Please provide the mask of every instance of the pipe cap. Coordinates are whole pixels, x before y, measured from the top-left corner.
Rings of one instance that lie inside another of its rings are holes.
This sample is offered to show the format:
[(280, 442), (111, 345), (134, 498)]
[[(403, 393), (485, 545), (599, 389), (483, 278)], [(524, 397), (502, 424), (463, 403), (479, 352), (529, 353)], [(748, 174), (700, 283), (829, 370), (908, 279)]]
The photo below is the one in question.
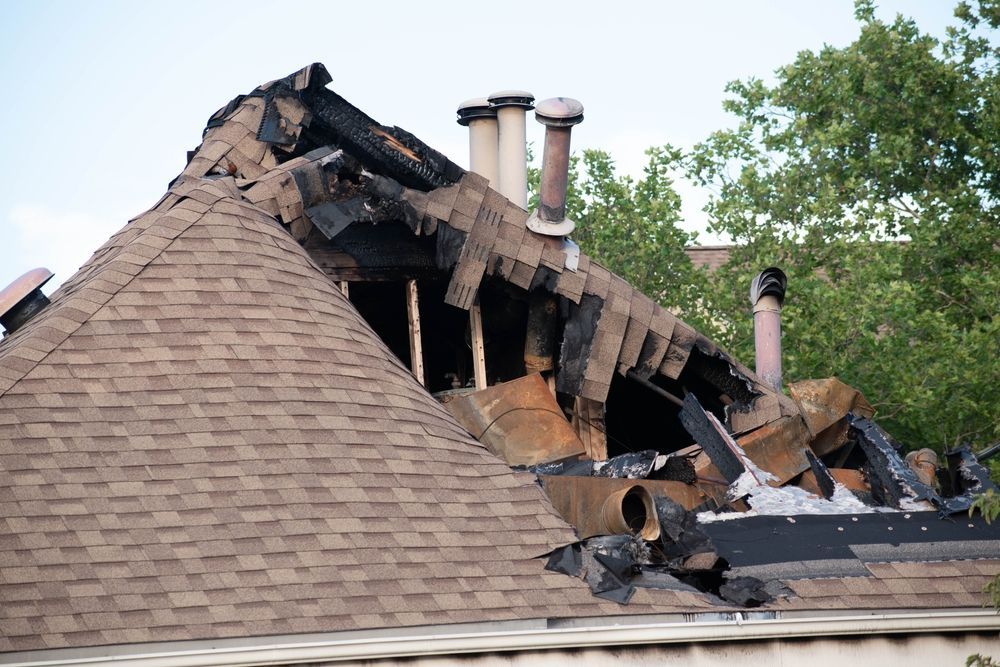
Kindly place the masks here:
[(762, 296), (769, 295), (777, 298), (779, 305), (783, 304), (787, 282), (787, 278), (784, 272), (780, 269), (776, 267), (769, 267), (755, 276), (751, 283), (750, 290), (750, 300), (752, 305), (756, 305), (758, 301)]
[(491, 107), (487, 98), (473, 98), (463, 102), (458, 106), (457, 113), (458, 117), (457, 121), (460, 125), (467, 126), (473, 119), (482, 118), (496, 118), (496, 109)]
[(519, 90), (506, 90), (493, 93), (488, 98), (488, 102), (492, 107), (497, 108), (512, 106), (520, 107), (529, 110), (533, 108), (534, 96), (530, 92)]
[(52, 278), (54, 274), (46, 268), (36, 268), (27, 272), (12, 282), (0, 292), (0, 316), (5, 315), (33, 292), (41, 287)]
[(572, 98), (562, 97), (556, 97), (544, 100), (537, 105), (535, 111), (535, 117), (538, 122), (544, 125), (554, 127), (565, 127), (575, 125), (583, 121), (584, 117), (584, 108), (581, 102)]

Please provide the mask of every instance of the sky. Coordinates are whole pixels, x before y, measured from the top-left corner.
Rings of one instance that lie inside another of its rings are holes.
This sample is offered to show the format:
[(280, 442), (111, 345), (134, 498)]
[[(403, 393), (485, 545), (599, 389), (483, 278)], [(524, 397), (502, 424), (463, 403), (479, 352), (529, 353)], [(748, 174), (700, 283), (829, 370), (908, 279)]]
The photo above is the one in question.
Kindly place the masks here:
[[(847, 45), (859, 34), (851, 0), (663, 0), (656, 2), (557, 2), (510, 0), (493, 3), (413, 1), (268, 3), (254, 0), (199, 2), (6, 0), (0, 4), (0, 80), (6, 82), (0, 118), (7, 158), (0, 163), (0, 288), (33, 267), (46, 266), (57, 274), (50, 285), (61, 283), (130, 218), (153, 206), (185, 163), (185, 153), (198, 145), (207, 118), (235, 96), (319, 60), (334, 77), (330, 87), (380, 122), (407, 129), (463, 166), (467, 165), (467, 130), (454, 122), (459, 102), (511, 87), (530, 91), (539, 99), (568, 95), (585, 105), (585, 122), (574, 128), (573, 150), (591, 147), (609, 150), (623, 172), (639, 175), (646, 147), (667, 143), (686, 148), (734, 122), (721, 108), (726, 82), (753, 77), (772, 80), (775, 69), (793, 61), (799, 51)], [(913, 17), (923, 30), (940, 37), (953, 18), (951, 0), (882, 0), (877, 14), (889, 20), (898, 12)], [(680, 182), (686, 229), (704, 230), (704, 193)], [(528, 140), (540, 147), (544, 128), (529, 120)], [(702, 232), (703, 244), (719, 240)]]

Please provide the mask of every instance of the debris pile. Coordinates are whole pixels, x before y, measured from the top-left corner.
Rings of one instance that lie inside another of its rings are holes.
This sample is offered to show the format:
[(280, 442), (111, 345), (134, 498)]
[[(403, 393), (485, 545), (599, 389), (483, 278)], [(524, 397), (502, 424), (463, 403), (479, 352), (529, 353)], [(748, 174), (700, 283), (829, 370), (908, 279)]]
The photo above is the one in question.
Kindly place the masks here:
[[(757, 571), (742, 564), (745, 549), (734, 548), (728, 537), (751, 518), (783, 519), (791, 529), (810, 518), (858, 520), (861, 515), (880, 515), (882, 523), (894, 523), (893, 513), (910, 520), (914, 512), (932, 513), (937, 521), (970, 509), (974, 496), (994, 487), (987, 472), (967, 446), (948, 453), (944, 467), (931, 449), (903, 454), (903, 449), (873, 421), (874, 411), (861, 393), (835, 378), (794, 383), (788, 387), (800, 414), (779, 417), (736, 436), (714, 413), (704, 408), (694, 392), (688, 392), (676, 417), (696, 444), (673, 449), (662, 442), (650, 418), (649, 441), (659, 448), (624, 453), (599, 461), (588, 456), (571, 427), (572, 410), (556, 415), (557, 401), (538, 373), (467, 394), (446, 404), (463, 425), (514, 468), (533, 472), (559, 514), (575, 528), (581, 540), (548, 553), (547, 569), (583, 579), (596, 596), (626, 605), (638, 587), (696, 590), (717, 595), (722, 603), (751, 608), (792, 594), (777, 578), (763, 578), (740, 572)], [(773, 550), (783, 548), (774, 534)]]

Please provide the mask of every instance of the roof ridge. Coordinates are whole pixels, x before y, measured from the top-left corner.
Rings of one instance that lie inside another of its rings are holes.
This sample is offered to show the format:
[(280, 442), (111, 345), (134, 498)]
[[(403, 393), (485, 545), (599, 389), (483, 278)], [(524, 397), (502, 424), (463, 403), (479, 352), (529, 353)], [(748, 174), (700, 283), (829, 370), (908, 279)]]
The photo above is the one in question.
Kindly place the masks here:
[[(152, 208), (129, 221), (103, 245), (65, 282), (50, 296), (50, 305), (11, 335), (0, 341), (0, 398), (36, 366), (55, 350), (167, 248), (185, 230), (200, 220), (200, 215), (178, 215), (175, 211), (194, 211), (199, 207), (183, 203), (197, 191), (220, 201), (224, 195), (212, 181), (188, 179), (176, 185)], [(165, 218), (175, 219), (180, 223), (174, 226), (161, 224)], [(148, 248), (146, 252), (138, 251), (136, 244)], [(171, 194), (178, 196), (174, 201), (168, 200)], [(165, 234), (157, 233), (164, 229), (169, 230)], [(119, 276), (106, 275), (117, 271)]]

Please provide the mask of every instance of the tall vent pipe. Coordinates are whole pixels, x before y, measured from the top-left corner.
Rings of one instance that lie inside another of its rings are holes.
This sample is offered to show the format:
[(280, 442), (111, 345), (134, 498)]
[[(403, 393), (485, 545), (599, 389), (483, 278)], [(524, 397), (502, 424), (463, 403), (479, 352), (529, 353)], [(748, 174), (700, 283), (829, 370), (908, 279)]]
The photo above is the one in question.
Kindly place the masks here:
[(497, 191), (499, 186), (498, 171), (498, 131), (497, 110), (491, 107), (487, 98), (476, 98), (465, 101), (458, 106), (458, 124), (469, 127), (470, 170), (488, 179), (490, 187)]
[(508, 90), (492, 94), (488, 99), (489, 104), (497, 111), (498, 131), (498, 170), (499, 192), (512, 202), (527, 210), (527, 169), (526, 124), (525, 115), (527, 111), (533, 108), (534, 96), (526, 91)]
[(753, 307), (754, 319), (754, 332), (756, 363), (756, 374), (767, 384), (777, 391), (782, 389), (781, 312), (786, 290), (787, 278), (783, 271), (775, 267), (770, 267), (761, 272), (753, 279), (750, 289), (750, 300)]
[(546, 126), (538, 210), (528, 221), (528, 228), (540, 234), (563, 237), (571, 233), (575, 227), (575, 223), (565, 217), (572, 127), (583, 121), (583, 105), (575, 99), (562, 97), (543, 100), (537, 106), (535, 114), (536, 120)]
[[(557, 248), (565, 254), (567, 268), (576, 271), (580, 249), (565, 237), (573, 231), (576, 224), (565, 216), (572, 126), (583, 121), (583, 104), (571, 98), (558, 97), (542, 101), (537, 105), (535, 113), (536, 120), (546, 126), (538, 209), (532, 212), (527, 222), (528, 229), (548, 237), (545, 243)], [(554, 368), (553, 352), (555, 347), (557, 302), (553, 295), (546, 290), (538, 288), (530, 296), (524, 359), (527, 372), (548, 371)]]

